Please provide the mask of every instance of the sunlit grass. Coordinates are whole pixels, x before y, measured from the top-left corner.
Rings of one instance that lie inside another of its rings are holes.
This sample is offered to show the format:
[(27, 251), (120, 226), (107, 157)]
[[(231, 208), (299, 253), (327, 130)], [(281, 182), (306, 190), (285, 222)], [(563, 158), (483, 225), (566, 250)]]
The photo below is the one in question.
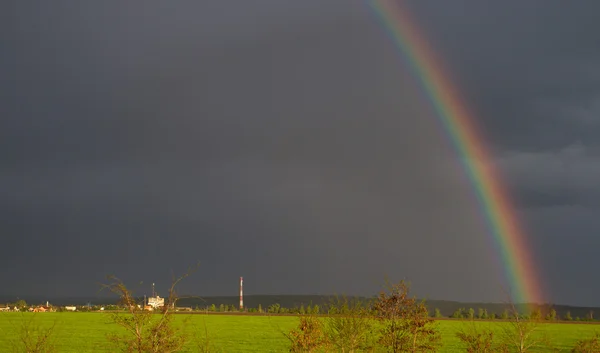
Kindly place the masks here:
[[(287, 352), (289, 343), (282, 332), (288, 333), (297, 323), (297, 318), (290, 316), (251, 316), (216, 314), (211, 315), (197, 314), (176, 314), (177, 323), (182, 325), (191, 338), (187, 348), (188, 352), (195, 352), (197, 337), (204, 337), (207, 329), (211, 345), (221, 352)], [(11, 340), (17, 338), (21, 320), (35, 315), (34, 321), (41, 327), (49, 327), (56, 322), (56, 347), (59, 352), (109, 352), (114, 351), (107, 343), (106, 334), (119, 332), (120, 328), (111, 323), (109, 316), (105, 313), (0, 313), (0, 347), (8, 347)], [(587, 324), (542, 324), (539, 329), (551, 339), (554, 347), (563, 352), (569, 352), (577, 340), (590, 337), (596, 331), (600, 332), (600, 326)], [(442, 334), (443, 346), (440, 352), (461, 352), (461, 345), (454, 333), (473, 324), (467, 321), (441, 320), (437, 323)], [(499, 326), (507, 324), (500, 322), (474, 322), (479, 327), (488, 327), (495, 331), (499, 331)], [(0, 352), (6, 351), (0, 348)]]

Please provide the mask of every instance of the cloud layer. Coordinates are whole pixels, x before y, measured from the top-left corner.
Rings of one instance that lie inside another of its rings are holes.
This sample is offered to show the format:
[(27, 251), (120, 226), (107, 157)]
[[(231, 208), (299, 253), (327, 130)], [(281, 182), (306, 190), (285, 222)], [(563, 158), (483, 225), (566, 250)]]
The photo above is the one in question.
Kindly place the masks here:
[[(503, 300), (502, 272), (473, 193), (425, 97), (377, 20), (362, 2), (333, 1), (325, 6), (315, 0), (290, 4), (265, 0), (250, 5), (242, 1), (204, 5), (194, 2), (173, 6), (151, 1), (142, 8), (110, 2), (72, 6), (62, 2), (32, 7), (20, 2), (3, 5), (11, 16), (0, 36), (10, 54), (1, 64), (1, 119), (0, 224), (5, 236), (0, 258), (0, 277), (11, 295), (35, 294), (53, 287), (54, 294), (90, 294), (105, 274), (115, 273), (131, 281), (168, 281), (171, 269), (179, 271), (199, 260), (203, 268), (184, 288), (201, 295), (235, 295), (238, 276), (244, 275), (248, 293), (374, 293), (386, 276), (411, 279), (417, 294), (433, 298), (468, 300)], [(441, 5), (432, 1), (412, 1), (407, 6), (433, 44), (478, 119), (500, 169), (517, 204), (516, 213), (525, 221), (550, 301), (594, 305), (594, 284), (588, 280), (594, 269), (592, 252), (600, 224), (595, 218), (598, 166), (600, 54), (593, 2), (582, 1), (567, 8), (551, 1), (484, 3), (469, 1)]]

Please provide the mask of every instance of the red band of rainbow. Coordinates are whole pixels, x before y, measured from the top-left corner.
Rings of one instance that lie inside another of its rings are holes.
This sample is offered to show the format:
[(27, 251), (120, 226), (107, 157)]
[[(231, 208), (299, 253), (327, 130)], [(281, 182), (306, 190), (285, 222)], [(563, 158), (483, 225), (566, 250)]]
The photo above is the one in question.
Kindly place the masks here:
[(469, 179), (482, 209), (491, 235), (499, 253), (507, 280), (512, 302), (520, 303), (543, 303), (542, 291), (532, 259), (532, 252), (526, 240), (526, 236), (513, 211), (508, 192), (502, 186), (499, 173), (495, 170), (475, 118), (469, 111), (457, 92), (457, 88), (452, 84), (439, 60), (428, 44), (422, 33), (400, 1), (388, 0), (371, 0), (370, 3), (406, 59), (432, 105), (439, 120), (450, 139)]

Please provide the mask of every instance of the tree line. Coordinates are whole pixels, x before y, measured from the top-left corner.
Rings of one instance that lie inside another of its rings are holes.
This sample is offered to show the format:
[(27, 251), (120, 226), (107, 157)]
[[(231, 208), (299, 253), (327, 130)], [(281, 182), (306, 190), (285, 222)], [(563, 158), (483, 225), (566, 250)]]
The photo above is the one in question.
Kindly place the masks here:
[[(395, 283), (386, 283), (379, 295), (368, 300), (364, 300), (343, 296), (334, 297), (325, 305), (302, 305), (287, 309), (276, 303), (268, 306), (264, 311), (269, 314), (296, 314), (298, 319), (295, 329), (280, 332), (289, 340), (289, 352), (392, 352), (431, 353), (439, 351), (443, 343), (439, 326), (440, 309), (434, 309), (432, 314), (424, 301), (410, 295), (410, 286), (406, 281)], [(143, 302), (131, 292), (121, 280), (114, 276), (109, 276), (107, 282), (102, 287), (119, 296), (118, 310), (108, 313), (111, 322), (122, 329), (110, 333), (107, 338), (114, 352), (163, 353), (180, 352), (194, 339), (199, 352), (214, 352), (214, 344), (205, 329), (205, 337), (191, 337), (185, 329), (189, 315), (182, 323), (175, 323), (173, 318), (178, 298), (176, 286), (193, 271), (189, 269), (186, 274), (173, 280), (164, 306), (155, 311), (144, 310)], [(454, 333), (467, 353), (495, 353), (553, 351), (552, 338), (545, 334), (543, 322), (557, 319), (556, 311), (550, 310), (543, 318), (541, 310), (535, 309), (530, 313), (521, 313), (514, 303), (508, 303), (507, 309), (501, 313), (499, 318), (507, 321), (499, 325), (499, 330), (492, 330), (488, 327), (474, 324), (474, 319), (492, 319), (496, 314), (488, 314), (486, 309), (459, 308), (451, 316), (457, 319), (467, 320), (473, 324)], [(57, 352), (53, 337), (55, 326), (45, 329), (38, 328), (32, 320), (23, 320), (19, 335), (14, 342), (14, 352)], [(600, 334), (577, 342), (570, 352), (577, 353), (600, 352)], [(206, 311), (239, 311), (233, 306), (211, 304), (203, 309)], [(255, 310), (263, 312), (263, 308), (259, 305)]]

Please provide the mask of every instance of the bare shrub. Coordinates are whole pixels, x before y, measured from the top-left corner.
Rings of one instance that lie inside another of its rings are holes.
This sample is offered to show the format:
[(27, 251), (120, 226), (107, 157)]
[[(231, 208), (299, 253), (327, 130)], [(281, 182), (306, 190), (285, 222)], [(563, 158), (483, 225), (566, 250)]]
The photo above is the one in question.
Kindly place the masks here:
[(178, 298), (175, 290), (178, 283), (193, 273), (191, 268), (184, 275), (173, 279), (165, 303), (160, 312), (156, 313), (144, 309), (144, 303), (139, 301), (120, 279), (114, 276), (108, 276), (109, 283), (103, 284), (102, 287), (120, 296), (120, 304), (126, 308), (126, 313), (115, 312), (109, 314), (113, 323), (125, 329), (121, 334), (108, 334), (108, 340), (118, 349), (123, 352), (151, 353), (168, 353), (180, 351), (188, 340), (188, 336), (184, 331), (182, 327), (174, 325), (173, 318), (173, 309)]
[(531, 315), (529, 319), (520, 314), (515, 304), (509, 300), (509, 307), (510, 317), (508, 322), (500, 325), (501, 333), (501, 341), (510, 351), (514, 351), (520, 353), (524, 353), (541, 349), (545, 351), (552, 351), (552, 346), (551, 342), (547, 335), (542, 331), (541, 319), (541, 315), (537, 315), (537, 311), (534, 309), (534, 315)]
[(428, 310), (423, 301), (418, 301), (413, 297), (409, 297), (409, 286), (404, 280), (397, 284), (386, 283), (386, 290), (381, 291), (374, 304), (376, 317), (382, 324), (380, 331), (379, 344), (392, 352), (436, 352), (441, 343), (441, 336), (433, 319), (429, 318)]
[(461, 329), (456, 335), (463, 345), (465, 352), (470, 353), (508, 353), (508, 347), (504, 344), (497, 344), (494, 340), (494, 332), (488, 328), (477, 328), (472, 321), (469, 327)]
[(55, 335), (57, 324), (55, 320), (49, 327), (45, 327), (38, 322), (36, 313), (21, 313), (20, 318), (18, 323), (13, 323), (14, 326), (18, 327), (17, 335), (11, 342), (11, 351), (15, 353), (19, 352), (32, 353), (53, 353), (57, 351), (55, 343), (56, 339)]
[(373, 322), (368, 304), (358, 299), (350, 299), (346, 296), (338, 297), (331, 300), (329, 307), (330, 314), (325, 318), (325, 333), (328, 343), (338, 351), (344, 353), (351, 353), (372, 348), (373, 344), (369, 340), (373, 335)]
[(596, 332), (592, 338), (591, 338), (578, 341), (575, 346), (571, 351), (573, 353), (595, 353), (600, 352), (600, 334)]
[(296, 329), (293, 329), (290, 333), (285, 335), (291, 342), (290, 352), (298, 353), (302, 352), (307, 353), (317, 352), (327, 346), (327, 342), (324, 330), (324, 324), (319, 318), (313, 315), (303, 315), (299, 317), (299, 323)]

